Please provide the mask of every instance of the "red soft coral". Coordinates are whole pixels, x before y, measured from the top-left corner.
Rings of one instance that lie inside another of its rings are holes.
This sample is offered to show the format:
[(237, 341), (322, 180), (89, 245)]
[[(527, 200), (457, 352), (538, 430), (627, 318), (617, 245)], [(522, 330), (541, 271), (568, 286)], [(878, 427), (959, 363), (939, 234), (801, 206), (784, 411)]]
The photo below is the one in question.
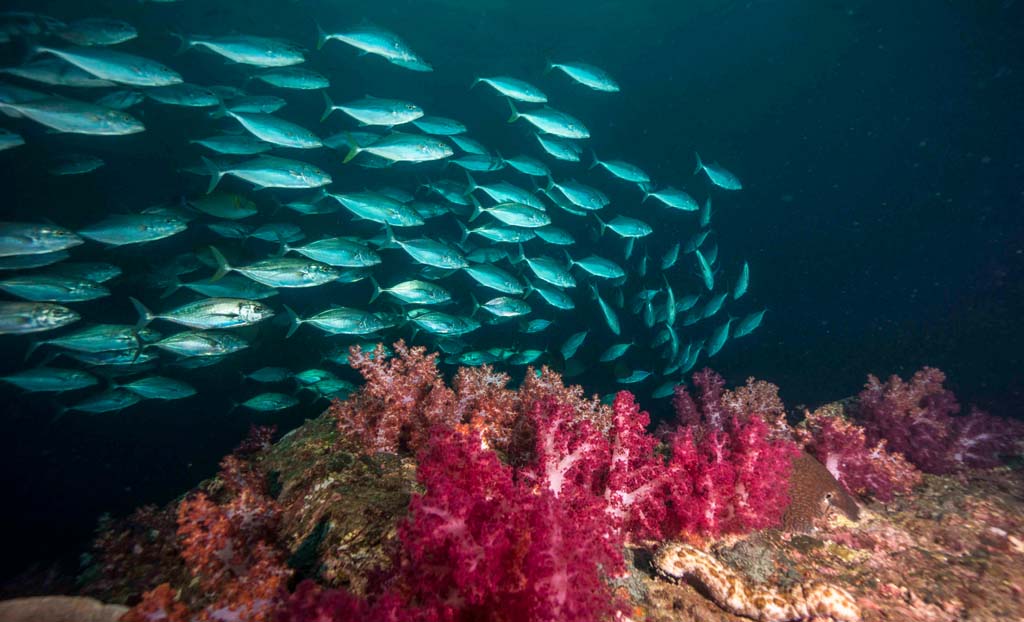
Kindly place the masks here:
[(872, 496), (883, 501), (891, 500), (896, 493), (905, 493), (921, 482), (921, 473), (899, 453), (889, 451), (884, 439), (871, 444), (866, 439), (864, 430), (841, 415), (829, 413), (826, 408), (808, 414), (798, 429), (797, 434), (805, 449), (817, 458), (849, 493), (860, 496)]
[(937, 368), (923, 367), (907, 383), (893, 374), (885, 384), (870, 374), (864, 390), (858, 395), (858, 414), (864, 425), (869, 442), (874, 443), (885, 438), (890, 450), (899, 452), (922, 471), (940, 474), (947, 473), (966, 467), (986, 467), (998, 464), (1001, 456), (1019, 451), (1021, 426), (976, 410), (967, 416), (957, 417), (960, 407), (954, 394), (943, 386), (945, 375)]

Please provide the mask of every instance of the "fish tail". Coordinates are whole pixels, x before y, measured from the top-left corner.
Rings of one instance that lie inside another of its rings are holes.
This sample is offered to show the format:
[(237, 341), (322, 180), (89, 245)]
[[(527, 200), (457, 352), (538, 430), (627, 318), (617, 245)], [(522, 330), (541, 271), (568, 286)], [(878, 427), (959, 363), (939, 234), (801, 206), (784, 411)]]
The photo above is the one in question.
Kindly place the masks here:
[(555, 66), (554, 62), (549, 59), (545, 59), (545, 68), (543, 72), (544, 76), (551, 72), (554, 68)]
[(643, 204), (649, 197), (653, 195), (653, 193), (646, 189), (642, 191), (644, 195), (642, 201), (641, 199), (641, 204)]
[(466, 173), (467, 181), (467, 190), (463, 194), (467, 196), (479, 188), (479, 187), (475, 180), (467, 169)]
[(160, 297), (162, 299), (169, 297), (177, 291), (182, 287), (182, 283), (177, 277), (173, 277), (169, 286), (163, 292)]
[(532, 282), (528, 277), (524, 276), (523, 279), (526, 285), (526, 289), (524, 291), (524, 298), (526, 298), (536, 290)]
[(175, 56), (183, 54), (186, 51), (192, 46), (192, 42), (186, 37), (180, 33), (174, 30), (169, 30), (168, 35), (178, 40), (179, 42), (179, 46), (174, 53)]
[(143, 328), (151, 322), (155, 317), (151, 311), (137, 299), (133, 297), (130, 297), (130, 301), (139, 315), (139, 319), (136, 325), (137, 329)]
[(32, 341), (26, 350), (23, 361), (27, 361), (32, 355), (44, 342), (40, 341)]
[(596, 150), (595, 152), (592, 148), (591, 150), (592, 162), (588, 168), (588, 170), (597, 167), (600, 163), (596, 155)]
[(457, 220), (457, 223), (461, 231), (460, 245), (464, 245), (468, 238), (471, 232), (461, 220)]
[(483, 80), (479, 77), (475, 77), (469, 88), (472, 89)]
[(704, 167), (703, 163), (700, 156), (698, 152), (695, 151), (696, 167), (694, 171), (694, 175), (698, 174)]
[(381, 293), (381, 289), (379, 284), (373, 276), (369, 276), (369, 280), (373, 288), (373, 292), (369, 300), (369, 304), (373, 302), (378, 298)]
[(569, 253), (568, 250), (563, 249), (563, 252), (568, 263), (568, 267), (571, 268), (575, 265), (575, 263), (573, 259)]
[(470, 317), (472, 317), (480, 310), (481, 306), (475, 296), (471, 291), (470, 296), (473, 307), (472, 311), (470, 313)]
[(511, 99), (507, 99), (507, 101), (511, 110), (511, 114), (508, 120), (508, 123), (512, 123), (519, 119), (520, 115), (518, 111), (513, 103)]
[(217, 264), (217, 269), (211, 278), (211, 282), (219, 280), (229, 273), (233, 268), (228, 263), (226, 259), (220, 251), (215, 246), (209, 246), (210, 250), (213, 257)]
[(555, 186), (555, 183), (551, 174), (549, 173), (547, 176), (547, 183), (544, 189), (548, 193), (552, 192)]
[(470, 199), (474, 207), (473, 212), (468, 222), (471, 222), (480, 216), (483, 212), (480, 202), (472, 195), (470, 195)]
[(299, 327), (303, 321), (292, 308), (285, 304), (283, 306), (289, 319), (290, 324), (285, 338), (291, 337)]
[[(334, 110), (334, 102), (327, 93), (326, 90), (321, 90), (323, 100), (324, 100), (325, 109), (320, 118), (321, 123), (325, 121), (332, 114)], [(351, 139), (347, 136), (352, 143)]]
[(398, 246), (393, 230), (389, 224), (385, 223), (384, 226), (385, 240), (384, 244), (378, 247), (382, 249), (387, 248), (397, 248)]
[(63, 417), (71, 408), (67, 406), (63, 405), (58, 405), (56, 410), (56, 414), (50, 419), (50, 423), (53, 424)]
[(343, 165), (349, 162), (357, 156), (361, 152), (361, 148), (358, 145), (354, 138), (350, 134), (346, 132), (346, 136), (348, 141), (350, 145), (349, 151), (343, 160)]
[(517, 244), (517, 253), (515, 257), (510, 257), (509, 260), (513, 265), (521, 262), (525, 259), (525, 255), (524, 250), (522, 243)]
[(205, 157), (201, 157), (204, 165), (211, 176), (211, 179), (207, 190), (207, 194), (211, 194), (225, 174), (220, 170), (214, 162)]
[(328, 40), (328, 34), (324, 31), (319, 22), (316, 22), (317, 36), (316, 50), (322, 49)]
[(600, 217), (595, 210), (595, 212), (592, 212), (596, 220), (598, 221), (600, 229), (600, 235), (604, 235), (607, 229), (607, 225)]

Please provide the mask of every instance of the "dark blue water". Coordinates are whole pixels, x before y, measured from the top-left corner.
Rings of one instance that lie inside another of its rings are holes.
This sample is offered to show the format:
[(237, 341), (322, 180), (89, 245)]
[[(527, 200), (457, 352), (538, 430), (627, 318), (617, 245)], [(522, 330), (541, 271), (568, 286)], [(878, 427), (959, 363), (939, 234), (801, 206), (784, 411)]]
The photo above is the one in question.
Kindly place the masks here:
[[(490, 91), (467, 88), (476, 74), (508, 74), (530, 79), (590, 127), (598, 155), (635, 162), (657, 179), (706, 194), (708, 183), (692, 179), (694, 149), (724, 163), (745, 182), (742, 193), (715, 193), (714, 235), (724, 273), (734, 276), (745, 259), (751, 264), (751, 289), (734, 313), (769, 308), (764, 327), (725, 348), (709, 363), (735, 384), (752, 375), (778, 384), (788, 405), (814, 404), (856, 393), (868, 373), (908, 375), (923, 364), (943, 368), (960, 398), (1004, 416), (1018, 416), (1024, 388), (1018, 318), (1024, 316), (1024, 244), (1022, 174), (1021, 4), (1014, 2), (700, 2), (681, 10), (672, 2), (410, 2), (217, 1), (154, 5), (123, 0), (83, 5), (77, 2), (3, 3), (60, 17), (115, 16), (133, 23), (142, 35), (124, 49), (162, 60), (198, 84), (241, 84), (246, 72), (196, 50), (177, 57), (169, 30), (215, 34), (235, 32), (285, 37), (313, 48), (316, 19), (330, 29), (367, 20), (399, 33), (436, 68), (426, 75), (403, 71), (336, 43), (309, 55), (311, 66), (331, 76), (334, 101), (374, 95), (401, 97), (469, 125), (473, 137), (498, 149), (540, 155), (523, 124), (506, 125), (507, 106)], [(175, 403), (146, 402), (116, 415), (71, 414), (52, 425), (53, 402), (3, 387), (7, 447), (3, 454), (5, 576), (59, 559), (71, 569), (100, 513), (124, 514), (142, 503), (164, 503), (214, 472), (219, 458), (241, 439), (250, 423), (276, 423), (284, 432), (325, 407), (309, 400), (284, 414), (229, 413), (231, 401), (258, 393), (257, 385), (240, 385), (239, 372), (270, 364), (309, 368), (331, 341), (309, 326), (285, 342), (281, 325), (246, 330), (254, 348), (219, 365), (183, 375), (201, 391), (198, 397)], [(4, 125), (25, 134), (28, 145), (0, 155), (3, 220), (50, 218), (74, 229), (112, 212), (124, 212), (203, 191), (206, 179), (175, 173), (198, 155), (181, 137), (214, 133), (200, 114), (146, 103), (140, 108), (147, 132), (117, 139), (50, 135), (26, 123)], [(164, 309), (157, 288), (146, 288), (151, 267), (174, 254), (200, 248), (216, 239), (194, 227), (181, 236), (131, 249), (76, 248), (76, 257), (116, 262), (129, 268), (109, 299), (75, 307), (93, 320), (135, 322), (128, 294)], [(338, 155), (325, 150), (303, 155), (335, 172), (336, 187), (350, 191), (390, 184), (408, 187), (429, 177), (462, 175), (435, 167), (374, 171), (339, 168)], [(606, 69), (623, 87), (617, 95), (592, 92), (541, 71), (547, 58), (580, 58)], [(309, 292), (285, 292), (277, 299), (309, 314), (331, 303), (364, 305), (371, 289), (364, 283)], [(45, 174), (50, 158), (61, 151), (101, 151), (108, 165), (92, 176), (56, 179)], [(325, 135), (346, 126), (339, 115), (320, 127), (321, 98), (317, 93), (290, 93), (286, 116)], [(580, 325), (592, 326), (604, 346), (603, 321), (591, 302), (549, 336), (517, 339), (516, 347), (555, 347)], [(666, 210), (645, 212), (662, 246), (689, 236), (695, 228)], [(612, 373), (594, 361), (602, 348), (593, 342), (585, 352), (593, 368), (574, 380), (601, 394), (615, 389)], [(3, 372), (20, 368), (27, 339), (1, 340)], [(339, 217), (295, 217), (282, 213), (275, 219), (300, 221), (310, 234), (338, 227)], [(636, 192), (605, 182), (614, 205), (636, 203)], [(273, 252), (273, 245), (255, 241), (224, 247), (256, 256)], [(471, 337), (482, 347), (506, 344), (501, 330), (489, 329)], [(654, 414), (665, 415), (666, 404), (644, 398), (654, 386), (642, 384), (636, 391)], [(570, 166), (553, 166), (558, 178), (600, 179)], [(21, 61), (24, 45), (0, 48), (5, 65)], [(430, 225), (430, 234), (451, 237), (458, 230), (446, 222)], [(699, 287), (697, 276), (683, 273), (679, 294)], [(604, 239), (610, 256), (621, 256), (621, 242)], [(580, 244), (594, 247), (587, 228), (579, 229)], [(356, 223), (351, 232), (370, 235), (375, 228)], [(241, 192), (246, 186), (228, 179), (226, 187)]]

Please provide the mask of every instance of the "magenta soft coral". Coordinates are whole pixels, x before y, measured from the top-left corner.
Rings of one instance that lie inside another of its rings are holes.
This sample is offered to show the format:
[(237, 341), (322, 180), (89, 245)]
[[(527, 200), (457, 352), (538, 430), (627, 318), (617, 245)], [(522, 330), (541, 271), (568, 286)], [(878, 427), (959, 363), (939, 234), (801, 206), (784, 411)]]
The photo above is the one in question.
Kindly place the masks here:
[[(672, 504), (674, 517), (681, 530), (716, 535), (761, 529), (778, 523), (788, 502), (788, 480), (793, 458), (799, 450), (796, 444), (782, 436), (777, 401), (765, 398), (772, 392), (762, 388), (756, 393), (726, 392), (724, 380), (711, 370), (706, 369), (694, 374), (693, 381), (697, 391), (696, 399), (681, 385), (676, 388), (673, 402), (678, 416), (679, 428), (668, 434), (672, 450), (671, 466), (687, 475), (675, 481)], [(765, 423), (763, 416), (768, 416), (775, 425), (774, 430)], [(772, 411), (762, 414), (753, 409), (759, 406)]]
[(1022, 430), (1021, 424), (998, 418), (974, 409), (967, 416), (956, 416), (961, 408), (954, 394), (943, 386), (945, 375), (937, 368), (923, 367), (907, 383), (894, 374), (884, 383), (874, 376), (869, 376), (865, 389), (858, 395), (858, 413), (871, 444), (885, 438), (890, 450), (899, 452), (922, 471), (939, 474), (948, 473), (964, 467), (989, 467), (999, 464), (1001, 456), (1018, 451)]

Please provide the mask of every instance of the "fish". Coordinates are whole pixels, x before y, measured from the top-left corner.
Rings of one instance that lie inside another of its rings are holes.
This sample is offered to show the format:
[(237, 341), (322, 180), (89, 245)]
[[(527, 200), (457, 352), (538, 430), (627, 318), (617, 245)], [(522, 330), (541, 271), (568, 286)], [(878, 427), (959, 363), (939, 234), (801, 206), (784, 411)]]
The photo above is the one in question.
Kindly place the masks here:
[(517, 263), (521, 261), (525, 262), (536, 277), (541, 280), (552, 285), (563, 288), (572, 288), (577, 285), (569, 270), (557, 261), (549, 257), (543, 256), (531, 258), (526, 257), (520, 245), (518, 256), (512, 263)]
[(711, 357), (718, 353), (721, 350), (729, 336), (729, 330), (735, 318), (730, 317), (713, 331), (709, 340), (705, 347), (708, 356)]
[(106, 287), (90, 281), (54, 275), (38, 274), (30, 274), (0, 280), (0, 289), (17, 297), (32, 301), (44, 301), (65, 303), (86, 301), (109, 296), (110, 292)]
[(542, 162), (529, 156), (524, 155), (521, 155), (510, 158), (503, 159), (506, 164), (519, 172), (532, 177), (551, 177), (551, 170)]
[(9, 67), (0, 69), (1, 73), (52, 86), (62, 86), (80, 88), (99, 88), (116, 86), (115, 82), (97, 77), (90, 73), (83, 70), (78, 67), (58, 58), (44, 58), (25, 63), (19, 66)]
[(577, 352), (586, 339), (589, 334), (589, 330), (583, 330), (570, 335), (563, 344), (560, 349), (563, 359), (568, 360), (575, 356)]
[(40, 366), (0, 377), (0, 380), (18, 387), (28, 392), (53, 392), (58, 393), (77, 390), (98, 384), (98, 379), (93, 375), (81, 370), (59, 368)]
[(443, 140), (425, 136), (393, 132), (366, 146), (352, 145), (342, 163), (348, 163), (360, 153), (367, 152), (393, 162), (422, 162), (438, 160), (450, 157), (454, 154), (454, 150)]
[(0, 101), (0, 112), (14, 113), (26, 117), (58, 132), (92, 135), (119, 136), (138, 133), (145, 130), (145, 126), (139, 121), (125, 112), (85, 102), (59, 97), (46, 97), (15, 103)]
[(626, 274), (622, 267), (610, 260), (594, 255), (590, 255), (582, 259), (574, 260), (566, 250), (565, 256), (570, 268), (573, 266), (578, 266), (582, 268), (591, 275), (608, 279), (617, 279), (626, 276)]
[(687, 212), (698, 211), (700, 207), (693, 197), (684, 191), (669, 186), (657, 191), (644, 190), (644, 196), (641, 203), (645, 202), (650, 197), (654, 197), (667, 206)]
[(325, 91), (323, 95), (325, 110), (321, 118), (321, 122), (325, 121), (335, 110), (343, 112), (366, 126), (380, 126), (391, 127), (412, 122), (424, 116), (424, 110), (417, 105), (410, 102), (366, 96), (362, 99), (338, 105), (334, 104), (329, 95)]
[(316, 71), (300, 67), (285, 67), (272, 69), (256, 74), (253, 78), (275, 87), (294, 90), (322, 90), (330, 87), (330, 81), (326, 76)]
[(259, 283), (272, 288), (299, 288), (320, 286), (337, 280), (341, 274), (333, 267), (307, 258), (276, 257), (260, 260), (246, 266), (236, 267), (231, 266), (219, 250), (211, 246), (210, 250), (218, 266), (211, 280), (216, 281), (232, 271), (237, 272)]
[(143, 399), (152, 399), (169, 400), (182, 399), (196, 395), (196, 389), (187, 383), (172, 378), (161, 376), (149, 376), (124, 384), (113, 384), (114, 390), (123, 389), (133, 393)]
[(543, 133), (569, 139), (585, 139), (590, 137), (590, 133), (586, 126), (579, 120), (566, 113), (547, 107), (522, 113), (518, 111), (512, 101), (508, 100), (512, 112), (507, 122), (512, 123), (521, 118), (526, 120)]
[(426, 134), (449, 136), (461, 134), (467, 132), (467, 127), (459, 121), (442, 117), (430, 116), (424, 116), (411, 122), (413, 125)]
[(707, 260), (699, 249), (695, 249), (694, 254), (697, 260), (699, 273), (706, 288), (709, 291), (713, 290), (714, 286), (714, 275)]
[(514, 202), (504, 202), (488, 207), (483, 207), (473, 197), (474, 211), (469, 220), (473, 222), (481, 213), (487, 213), (494, 217), (502, 223), (516, 227), (531, 228), (543, 227), (551, 224), (551, 218), (547, 213), (525, 204)]
[(605, 71), (592, 65), (580, 62), (549, 62), (546, 70), (559, 69), (575, 81), (594, 90), (606, 92), (618, 92), (620, 88), (617, 82)]
[(277, 290), (240, 275), (229, 274), (216, 281), (208, 279), (184, 283), (175, 277), (170, 282), (160, 298), (166, 298), (182, 287), (208, 297), (241, 298), (256, 300), (260, 300), (272, 297), (278, 294)]
[(142, 399), (139, 395), (129, 391), (112, 389), (96, 395), (88, 397), (60, 411), (58, 416), (62, 415), (64, 410), (84, 412), (95, 414), (101, 414), (111, 412), (118, 412), (139, 403)]
[(710, 225), (712, 213), (712, 200), (710, 196), (706, 198), (706, 199), (699, 213), (699, 224), (701, 228), (706, 228)]
[(258, 188), (318, 188), (332, 183), (332, 177), (314, 165), (300, 161), (265, 155), (235, 164), (221, 166), (206, 158), (202, 159), (206, 170), (211, 178), (207, 193), (211, 193), (225, 175), (231, 175), (252, 183)]
[(601, 362), (611, 362), (621, 358), (634, 345), (632, 341), (624, 343), (614, 344), (608, 347), (600, 356), (598, 360)]
[(12, 302), (0, 301), (0, 335), (9, 334), (26, 334), (57, 329), (77, 321), (82, 318), (78, 313), (66, 307), (54, 303), (38, 302)]
[(0, 151), (5, 151), (25, 144), (24, 138), (19, 134), (3, 128), (0, 128)]
[(182, 331), (146, 345), (145, 347), (153, 347), (171, 352), (183, 357), (219, 357), (236, 352), (249, 347), (249, 342), (242, 338), (228, 332), (215, 330), (199, 330), (195, 331)]
[(227, 109), (235, 112), (272, 114), (287, 105), (287, 100), (280, 97), (269, 95), (242, 95), (242, 96), (231, 98), (224, 104)]
[(193, 35), (187, 36), (173, 33), (181, 42), (179, 53), (191, 48), (199, 47), (204, 48), (235, 63), (265, 68), (274, 67), (287, 67), (305, 62), (304, 54), (298, 46), (288, 41), (272, 38), (247, 35), (212, 36)]
[(694, 173), (695, 175), (704, 170), (709, 179), (714, 185), (726, 190), (734, 191), (743, 189), (741, 181), (731, 172), (716, 163), (712, 164), (707, 164), (703, 162), (699, 154), (695, 152), (696, 166)]
[(380, 193), (370, 192), (362, 192), (362, 193), (328, 194), (356, 216), (363, 219), (394, 227), (411, 227), (423, 225), (424, 221), (415, 211), (400, 202)]
[(633, 384), (641, 382), (652, 376), (652, 372), (644, 370), (633, 370), (629, 375), (617, 377), (617, 382), (621, 384)]
[(502, 293), (514, 295), (520, 295), (524, 293), (525, 289), (523, 285), (515, 276), (504, 270), (495, 266), (486, 264), (479, 265), (469, 265), (462, 270), (470, 275), (475, 281), (484, 286), (498, 291)]
[[(616, 215), (606, 223), (594, 211), (594, 215), (598, 222), (600, 227), (600, 233), (603, 235), (606, 229), (610, 229), (614, 232), (622, 237), (629, 238), (638, 238), (645, 237), (653, 233), (653, 228), (648, 224), (638, 219), (620, 215)], [(675, 249), (678, 253), (678, 244)]]
[(187, 205), (196, 209), (205, 214), (219, 218), (231, 220), (245, 219), (260, 212), (252, 200), (243, 195), (225, 192), (218, 192), (191, 198), (186, 200)]
[(674, 266), (678, 259), (681, 248), (681, 244), (677, 241), (663, 256), (661, 262), (661, 270), (667, 270), (673, 266)]
[(474, 79), (471, 88), (481, 83), (488, 85), (504, 96), (519, 101), (529, 103), (546, 103), (549, 99), (540, 89), (522, 80), (505, 76), (497, 76), (493, 77), (479, 77)]
[(61, 176), (87, 174), (105, 166), (105, 161), (99, 157), (87, 154), (68, 154), (60, 157), (54, 165), (47, 171), (52, 175)]
[(396, 239), (388, 228), (387, 237), (387, 245), (395, 245), (401, 248), (418, 263), (443, 269), (460, 269), (468, 267), (468, 263), (459, 251), (445, 243), (426, 238), (413, 239), (404, 241)]
[(602, 161), (598, 159), (596, 153), (592, 152), (592, 163), (589, 168), (593, 168), (600, 166), (616, 177), (623, 180), (639, 184), (647, 184), (651, 183), (650, 176), (637, 166), (629, 163), (618, 160), (614, 160)]
[(488, 185), (479, 185), (468, 171), (466, 172), (467, 182), (466, 193), (469, 194), (477, 190), (482, 190), (493, 200), (498, 203), (519, 203), (527, 205), (541, 211), (547, 211), (544, 203), (533, 194), (513, 184), (503, 181)]
[(573, 180), (558, 182), (549, 177), (547, 188), (549, 194), (553, 189), (557, 189), (574, 205), (588, 211), (597, 211), (608, 205), (610, 201), (606, 194), (598, 189)]
[(389, 62), (398, 66), (418, 72), (428, 72), (433, 71), (433, 67), (413, 51), (406, 42), (397, 35), (388, 31), (368, 24), (364, 24), (341, 32), (327, 33), (317, 24), (317, 49), (321, 49), (330, 40), (340, 41), (356, 48), (367, 54), (381, 56)]
[(122, 20), (106, 18), (83, 18), (71, 22), (63, 29), (56, 33), (58, 37), (80, 46), (103, 46), (116, 45), (137, 38), (138, 32), (131, 24)]
[(116, 324), (98, 324), (72, 331), (53, 338), (33, 342), (29, 347), (25, 355), (28, 359), (36, 349), (44, 345), (49, 345), (79, 352), (95, 353), (122, 350), (137, 350), (142, 346), (160, 339), (160, 334), (150, 328)]
[(144, 326), (154, 320), (159, 319), (198, 329), (218, 329), (252, 325), (274, 317), (274, 311), (259, 301), (234, 298), (209, 298), (191, 302), (164, 313), (154, 314), (134, 297), (129, 297), (140, 317), (139, 326)]
[(601, 296), (596, 286), (591, 285), (591, 291), (599, 305), (608, 327), (614, 335), (619, 336), (621, 333), (621, 325), (617, 314), (611, 306), (607, 304)]
[(268, 384), (284, 382), (292, 377), (292, 373), (288, 368), (267, 366), (249, 373), (242, 373), (243, 379), (251, 380), (255, 382)]
[(749, 284), (749, 263), (745, 260), (743, 266), (732, 291), (732, 298), (736, 300), (743, 296), (747, 292)]
[(564, 229), (550, 225), (535, 229), (536, 236), (549, 244), (560, 246), (570, 246), (575, 244), (576, 242), (572, 235)]
[(376, 333), (390, 327), (392, 325), (373, 312), (339, 306), (331, 308), (304, 319), (299, 317), (288, 305), (283, 305), (291, 322), (286, 337), (293, 335), (300, 325), (307, 323), (329, 334), (364, 335)]
[(84, 243), (83, 239), (71, 230), (54, 225), (16, 222), (0, 222), (0, 257), (12, 257), (16, 256), (49, 254), (75, 247)]
[(419, 304), (424, 305), (443, 304), (452, 300), (450, 292), (444, 288), (435, 284), (415, 279), (402, 282), (388, 288), (381, 288), (377, 281), (371, 277), (371, 283), (373, 287), (373, 293), (369, 301), (374, 302), (381, 293), (386, 293), (407, 304)]
[(122, 275), (123, 271), (121, 267), (105, 262), (66, 262), (46, 272), (50, 274), (91, 281), (97, 283), (105, 283)]
[(259, 412), (274, 412), (294, 407), (300, 403), (298, 399), (293, 396), (281, 393), (273, 392), (267, 392), (255, 396), (236, 405), (242, 407)]
[(150, 242), (170, 237), (186, 230), (188, 224), (177, 216), (157, 214), (129, 214), (111, 216), (79, 230), (78, 234), (83, 238), (113, 246), (120, 246)]
[(449, 138), (458, 148), (467, 153), (478, 155), (490, 155), (488, 150), (479, 142), (464, 135), (450, 135)]
[(768, 309), (766, 309), (746, 315), (738, 321), (732, 335), (734, 339), (748, 335), (761, 325), (765, 313)]
[(279, 146), (302, 149), (309, 149), (322, 147), (323, 143), (317, 136), (310, 131), (294, 123), (264, 113), (240, 113), (225, 109), (225, 114), (235, 119), (248, 131), (257, 138), (268, 143)]
[(417, 326), (434, 335), (442, 335), (454, 337), (467, 334), (480, 328), (480, 323), (472, 318), (457, 316), (438, 311), (426, 309), (415, 309), (407, 313), (406, 318)]
[(119, 84), (134, 86), (163, 86), (181, 83), (183, 79), (177, 72), (156, 61), (139, 56), (100, 48), (78, 47), (63, 49), (41, 46), (32, 49), (33, 54), (51, 54), (97, 77)]
[(197, 85), (186, 83), (179, 83), (166, 86), (149, 88), (143, 93), (149, 98), (160, 103), (177, 106), (199, 108), (217, 106), (221, 104), (220, 98), (209, 89)]
[(379, 265), (382, 260), (378, 253), (362, 242), (342, 237), (326, 238), (298, 247), (293, 247), (286, 244), (282, 245), (282, 252), (296, 252), (311, 259), (329, 266), (344, 267), (368, 267)]
[(478, 309), (483, 309), (496, 316), (501, 317), (515, 317), (527, 315), (533, 310), (530, 305), (522, 300), (506, 296), (501, 296), (492, 299), (482, 304), (478, 303), (473, 297), (474, 312)]
[(558, 289), (552, 289), (540, 283), (528, 283), (527, 294), (535, 292), (548, 304), (553, 307), (560, 310), (571, 310), (575, 308), (575, 304), (572, 298), (565, 293)]

